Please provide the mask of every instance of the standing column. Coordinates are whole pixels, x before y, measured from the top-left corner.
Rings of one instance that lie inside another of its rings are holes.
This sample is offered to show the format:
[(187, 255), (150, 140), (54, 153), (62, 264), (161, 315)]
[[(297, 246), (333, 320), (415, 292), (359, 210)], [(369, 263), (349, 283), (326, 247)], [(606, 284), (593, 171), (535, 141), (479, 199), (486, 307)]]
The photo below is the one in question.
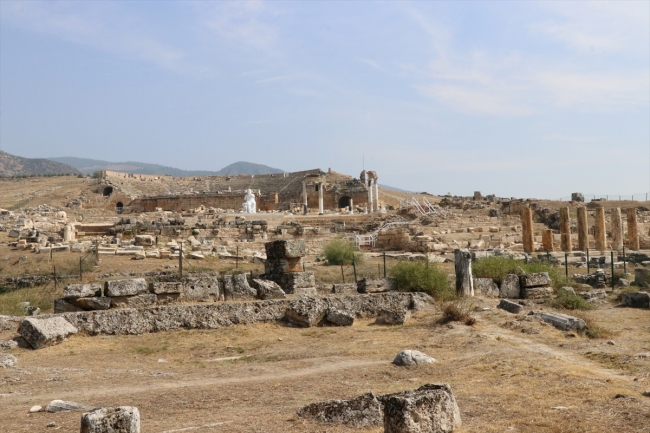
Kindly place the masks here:
[(578, 207), (577, 210), (578, 239), (578, 251), (587, 251), (589, 248), (588, 232), (587, 215), (585, 207)]
[(532, 210), (528, 207), (524, 207), (521, 212), (522, 228), (522, 237), (524, 252), (529, 253), (534, 252), (533, 224), (532, 215)]
[(468, 249), (456, 249), (454, 252), (456, 280), (456, 291), (458, 295), (465, 296), (474, 296), (474, 291), (471, 261), (471, 254)]
[(368, 183), (369, 183), (368, 190), (368, 202), (369, 212), (372, 213), (373, 211), (373, 204), (374, 206), (373, 199), (373, 191), (372, 180), (369, 180)]
[(560, 223), (561, 245), (561, 250), (567, 252), (572, 252), (572, 247), (570, 227), (569, 207), (561, 207), (560, 210)]
[(623, 244), (622, 220), (620, 208), (613, 208), (611, 216), (611, 235), (612, 249), (616, 251), (622, 250)]
[(551, 229), (545, 229), (542, 233), (542, 241), (543, 247), (546, 251), (550, 252), (554, 252), (553, 239), (553, 233)]
[(606, 247), (606, 239), (605, 218), (604, 207), (597, 207), (595, 213), (595, 232), (594, 230), (595, 238), (595, 248), (600, 251), (605, 251)]
[(639, 241), (637, 221), (636, 208), (628, 208), (626, 212), (627, 214), (628, 238), (628, 245), (630, 249), (637, 251), (640, 249), (640, 245)]
[(354, 199), (350, 198), (350, 214), (354, 214), (353, 207), (354, 207), (353, 204), (353, 200)]
[(306, 186), (306, 182), (303, 180), (302, 186), (303, 188), (303, 213), (307, 215), (308, 203), (307, 190)]
[(323, 198), (323, 184), (321, 183), (318, 184), (319, 196), (319, 214), (323, 215), (322, 214), (324, 213)]
[(376, 206), (376, 210), (379, 211), (380, 209), (379, 199), (378, 182), (378, 178), (376, 177), (375, 176), (374, 183)]

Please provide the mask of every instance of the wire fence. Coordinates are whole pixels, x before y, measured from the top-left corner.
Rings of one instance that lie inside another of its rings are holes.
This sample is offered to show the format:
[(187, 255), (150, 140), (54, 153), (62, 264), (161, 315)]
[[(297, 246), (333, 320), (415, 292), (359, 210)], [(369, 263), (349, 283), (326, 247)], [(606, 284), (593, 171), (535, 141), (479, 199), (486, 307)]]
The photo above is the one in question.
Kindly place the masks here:
[[(648, 201), (650, 198), (650, 193), (646, 192), (644, 193), (637, 193), (629, 195), (595, 194), (583, 194), (584, 200), (585, 202), (598, 201)], [(565, 196), (558, 199), (560, 201), (570, 201), (575, 197), (569, 196)]]

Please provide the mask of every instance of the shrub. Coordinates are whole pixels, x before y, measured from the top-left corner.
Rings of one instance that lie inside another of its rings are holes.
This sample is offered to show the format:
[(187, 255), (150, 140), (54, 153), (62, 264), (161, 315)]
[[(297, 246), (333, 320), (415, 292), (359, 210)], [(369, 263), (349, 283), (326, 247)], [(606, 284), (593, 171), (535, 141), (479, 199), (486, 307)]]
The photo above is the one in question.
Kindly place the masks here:
[(557, 298), (552, 301), (551, 306), (558, 309), (579, 310), (590, 310), (595, 308), (595, 305), (587, 301), (582, 297), (578, 295), (566, 292), (562, 292)]
[(330, 265), (351, 265), (353, 258), (356, 264), (362, 263), (363, 257), (361, 253), (357, 249), (355, 245), (348, 241), (340, 239), (334, 239), (326, 244), (323, 251), (325, 257)]
[(390, 269), (390, 276), (395, 280), (398, 290), (402, 291), (421, 292), (425, 292), (437, 300), (445, 300), (455, 297), (455, 293), (452, 289), (446, 274), (431, 263), (413, 262), (401, 261)]
[(469, 326), (471, 326), (476, 323), (476, 319), (471, 314), (474, 309), (474, 303), (470, 298), (460, 297), (450, 301), (444, 302), (442, 308), (441, 308), (443, 316), (440, 323), (447, 323), (453, 321), (462, 322)]

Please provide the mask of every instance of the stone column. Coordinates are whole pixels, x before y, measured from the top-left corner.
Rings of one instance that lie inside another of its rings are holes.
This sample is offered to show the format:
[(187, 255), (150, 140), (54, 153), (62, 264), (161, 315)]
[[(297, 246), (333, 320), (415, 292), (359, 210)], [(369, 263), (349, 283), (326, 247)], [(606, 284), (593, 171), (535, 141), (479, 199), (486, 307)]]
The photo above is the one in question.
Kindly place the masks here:
[(378, 212), (380, 209), (379, 199), (378, 182), (378, 178), (376, 177), (375, 176), (374, 183), (376, 205), (375, 207)]
[(369, 180), (368, 183), (368, 203), (369, 213), (371, 213), (374, 211), (373, 208), (374, 203), (373, 202), (373, 191), (372, 180)]
[(354, 209), (353, 200), (351, 197), (350, 202), (350, 214), (354, 214)]
[(323, 199), (323, 184), (321, 183), (318, 184), (319, 196), (318, 198), (319, 202), (319, 214), (321, 214), (321, 216), (324, 212)]
[(474, 296), (474, 291), (471, 264), (471, 253), (466, 249), (456, 249), (454, 252), (457, 294), (464, 296)]
[(571, 234), (570, 229), (570, 224), (569, 207), (561, 207), (560, 210), (560, 223), (561, 245), (561, 250), (565, 252), (571, 252), (572, 250)]
[(606, 247), (606, 239), (605, 216), (604, 207), (598, 207), (595, 211), (595, 232), (594, 230), (595, 238), (595, 248), (600, 251), (605, 251)]
[(637, 217), (636, 212), (636, 208), (628, 208), (626, 212), (627, 214), (628, 238), (628, 246), (631, 250), (638, 251), (640, 247), (638, 232)]
[(542, 241), (543, 247), (546, 251), (550, 252), (554, 252), (553, 237), (553, 231), (550, 229), (545, 229), (542, 233)]
[(578, 207), (577, 210), (578, 239), (578, 251), (586, 251), (589, 249), (588, 230), (587, 215), (585, 207)]
[(306, 208), (308, 205), (308, 201), (307, 192), (306, 183), (303, 179), (302, 186), (303, 204)]
[(532, 210), (528, 207), (524, 207), (521, 212), (522, 230), (522, 236), (524, 252), (529, 253), (535, 252), (534, 251), (533, 222), (532, 217)]
[(613, 208), (611, 215), (611, 235), (612, 249), (616, 251), (622, 250), (623, 245), (623, 241), (622, 220), (620, 208)]

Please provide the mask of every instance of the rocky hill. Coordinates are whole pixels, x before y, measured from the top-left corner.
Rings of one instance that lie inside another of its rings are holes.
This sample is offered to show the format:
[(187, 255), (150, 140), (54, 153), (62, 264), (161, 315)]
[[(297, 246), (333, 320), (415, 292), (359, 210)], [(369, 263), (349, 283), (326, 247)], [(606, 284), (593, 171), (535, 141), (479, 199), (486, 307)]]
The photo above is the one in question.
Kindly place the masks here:
[(67, 174), (81, 174), (81, 172), (74, 167), (63, 163), (57, 162), (47, 159), (26, 158), (13, 155), (0, 150), (0, 177), (23, 176), (37, 176)]

